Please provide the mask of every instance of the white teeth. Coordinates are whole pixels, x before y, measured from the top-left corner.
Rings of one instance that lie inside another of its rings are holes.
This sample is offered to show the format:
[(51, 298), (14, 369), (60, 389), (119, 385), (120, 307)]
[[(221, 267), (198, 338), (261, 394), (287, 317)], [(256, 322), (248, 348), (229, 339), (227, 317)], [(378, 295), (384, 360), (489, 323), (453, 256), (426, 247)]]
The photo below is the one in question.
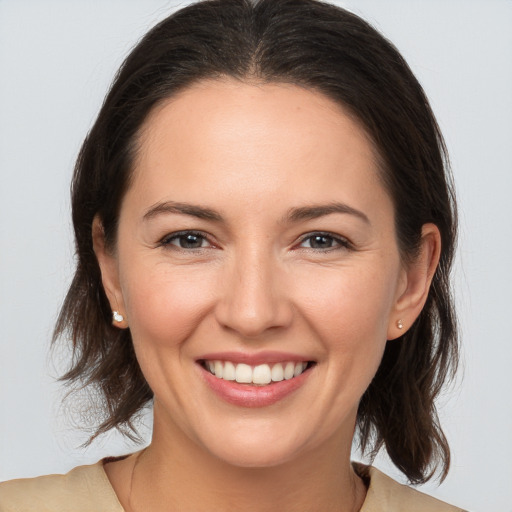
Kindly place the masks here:
[(298, 363), (296, 363), (294, 369), (294, 377), (296, 377), (300, 375), (303, 371), (304, 367), (302, 362)]
[(294, 377), (295, 364), (292, 362), (288, 362), (285, 367), (284, 370), (284, 379), (288, 380)]
[(279, 364), (276, 364), (272, 367), (271, 376), (272, 381), (277, 382), (282, 381), (284, 378), (284, 374), (283, 365), (278, 363)]
[(254, 384), (258, 384), (262, 385), (270, 383), (272, 379), (271, 376), (271, 372), (270, 368), (268, 364), (263, 364), (255, 367), (253, 371), (252, 381)]
[(285, 380), (289, 380), (302, 374), (307, 367), (307, 362), (298, 362), (274, 363), (272, 366), (268, 364), (263, 364), (252, 367), (244, 363), (236, 364), (230, 361), (224, 361), (217, 360), (215, 361), (205, 361), (205, 366), (212, 374), (221, 379), (231, 381), (235, 380), (239, 383), (261, 385), (267, 385), (273, 382), (279, 382)]
[(234, 365), (232, 362), (226, 361), (224, 364), (223, 373), (223, 377), (221, 377), (225, 380), (234, 381), (236, 378), (236, 370)]
[(222, 378), (223, 376), (223, 365), (221, 361), (215, 361), (214, 364), (214, 368), (215, 374), (218, 378)]
[(253, 373), (251, 366), (241, 363), (236, 366), (235, 379), (238, 383), (252, 383)]

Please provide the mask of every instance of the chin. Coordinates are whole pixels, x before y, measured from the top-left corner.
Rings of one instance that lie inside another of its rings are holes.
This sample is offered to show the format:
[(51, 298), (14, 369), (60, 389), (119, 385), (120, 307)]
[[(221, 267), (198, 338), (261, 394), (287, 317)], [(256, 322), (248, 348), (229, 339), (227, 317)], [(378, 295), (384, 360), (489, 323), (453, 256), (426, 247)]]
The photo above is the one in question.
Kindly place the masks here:
[(296, 453), (289, 450), (283, 450), (267, 444), (265, 447), (259, 446), (245, 446), (241, 447), (231, 446), (226, 450), (221, 451), (217, 450), (214, 454), (221, 460), (229, 465), (241, 468), (269, 468), (279, 466), (293, 460)]
[(306, 450), (307, 440), (289, 430), (283, 432), (276, 428), (273, 433), (262, 427), (257, 433), (252, 429), (247, 429), (230, 432), (226, 429), (223, 435), (208, 439), (203, 445), (212, 455), (230, 465), (242, 468), (268, 468), (282, 465), (299, 457), (302, 452)]

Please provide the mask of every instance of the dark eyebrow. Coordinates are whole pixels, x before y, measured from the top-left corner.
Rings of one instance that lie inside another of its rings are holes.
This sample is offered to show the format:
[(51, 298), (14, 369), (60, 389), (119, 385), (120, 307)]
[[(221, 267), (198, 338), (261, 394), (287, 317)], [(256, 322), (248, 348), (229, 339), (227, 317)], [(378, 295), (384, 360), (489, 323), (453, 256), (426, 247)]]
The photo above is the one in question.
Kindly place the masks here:
[(170, 201), (157, 203), (148, 209), (142, 219), (146, 221), (162, 214), (177, 214), (193, 216), (201, 219), (219, 222), (223, 220), (221, 215), (217, 212), (211, 209), (196, 205)]
[(303, 207), (291, 208), (285, 218), (289, 222), (298, 222), (298, 221), (315, 219), (324, 216), (335, 213), (339, 213), (353, 215), (364, 221), (366, 224), (371, 224), (368, 217), (362, 212), (346, 204), (334, 202), (324, 205), (315, 205)]

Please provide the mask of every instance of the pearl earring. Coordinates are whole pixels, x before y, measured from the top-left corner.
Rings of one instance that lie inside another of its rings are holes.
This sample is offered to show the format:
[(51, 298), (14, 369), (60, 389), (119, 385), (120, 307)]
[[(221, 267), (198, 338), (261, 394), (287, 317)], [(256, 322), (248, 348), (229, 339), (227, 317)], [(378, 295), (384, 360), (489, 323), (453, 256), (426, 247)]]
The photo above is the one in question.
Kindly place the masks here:
[(404, 327), (401, 319), (399, 319), (396, 324), (398, 329), (403, 329), (403, 327)]
[(115, 322), (122, 322), (124, 319), (123, 315), (122, 315), (117, 311), (113, 311), (112, 315)]

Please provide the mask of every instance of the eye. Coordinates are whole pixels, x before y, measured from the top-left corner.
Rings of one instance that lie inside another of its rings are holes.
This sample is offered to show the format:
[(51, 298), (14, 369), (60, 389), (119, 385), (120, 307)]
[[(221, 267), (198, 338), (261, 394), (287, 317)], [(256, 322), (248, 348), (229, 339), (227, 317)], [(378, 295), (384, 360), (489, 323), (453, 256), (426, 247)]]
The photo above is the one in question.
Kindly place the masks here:
[(349, 248), (350, 244), (347, 240), (341, 237), (332, 235), (333, 234), (320, 232), (316, 233), (309, 234), (302, 238), (299, 247), (308, 249), (327, 250), (339, 248)]
[(201, 233), (189, 231), (180, 232), (171, 234), (163, 238), (160, 243), (163, 246), (176, 246), (177, 248), (189, 250), (205, 248), (211, 246), (205, 235)]

